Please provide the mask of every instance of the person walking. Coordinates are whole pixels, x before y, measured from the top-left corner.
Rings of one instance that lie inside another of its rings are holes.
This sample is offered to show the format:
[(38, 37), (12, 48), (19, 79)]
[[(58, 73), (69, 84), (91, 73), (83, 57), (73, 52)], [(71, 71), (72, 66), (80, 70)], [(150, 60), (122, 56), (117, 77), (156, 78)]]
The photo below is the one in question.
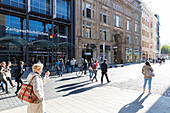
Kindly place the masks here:
[(11, 70), (10, 65), (11, 67), (11, 63), (12, 62), (8, 61), (6, 71), (6, 78), (9, 82), (12, 87), (15, 87), (12, 82), (11, 77)]
[[(38, 64), (34, 64), (32, 67), (32, 71), (34, 72), (32, 72), (28, 75), (27, 80), (27, 81), (32, 83), (29, 85), (32, 85), (33, 86), (33, 90), (35, 94), (38, 98), (39, 99), (38, 102), (34, 103), (28, 103), (27, 109), (27, 113), (46, 113), (47, 111), (46, 112), (46, 107), (44, 97), (44, 90), (43, 86), (47, 80), (50, 74), (50, 73), (48, 70), (45, 74), (44, 80), (43, 78), (42, 80), (41, 74), (43, 70), (43, 64), (37, 63)], [(31, 81), (32, 79), (32, 82)]]
[(92, 69), (93, 65), (93, 61), (92, 59), (88, 66), (89, 72), (89, 76), (91, 81), (92, 80), (93, 74), (93, 67)]
[(74, 70), (75, 73), (75, 67), (76, 59), (72, 58), (71, 63), (70, 61), (71, 65), (71, 74)]
[[(0, 87), (1, 87), (3, 92), (5, 92), (5, 89), (2, 81), (0, 81)], [(1, 75), (0, 74), (0, 76), (1, 76)]]
[(101, 74), (102, 72), (101, 80), (101, 84), (103, 84), (103, 79), (104, 75), (105, 75), (107, 82), (107, 83), (111, 82), (108, 78), (107, 72), (107, 68), (108, 66), (106, 62), (106, 60), (104, 60), (104, 61), (101, 65)]
[(148, 90), (149, 88), (149, 93), (151, 93), (151, 87), (152, 77), (154, 77), (154, 74), (150, 75), (148, 73), (150, 70), (152, 74), (153, 70), (154, 71), (152, 67), (151, 66), (150, 62), (148, 61), (146, 61), (145, 64), (142, 69), (142, 73), (144, 76), (144, 82), (143, 89), (143, 93), (145, 93), (145, 90), (147, 82), (148, 82), (148, 87), (149, 85)]
[(98, 80), (97, 79), (97, 71), (98, 63), (96, 59), (92, 66), (93, 70), (94, 75), (95, 74), (92, 80), (91, 79), (92, 83), (95, 78), (97, 83)]
[(58, 59), (57, 60), (55, 63), (55, 66), (57, 70), (57, 75), (59, 75), (59, 63), (60, 63)]
[(21, 87), (23, 83), (21, 79), (22, 75), (23, 75), (25, 70), (23, 66), (24, 66), (24, 62), (22, 61), (20, 61), (20, 63), (18, 67), (16, 77), (15, 78), (15, 82), (17, 82), (17, 89), (15, 93), (17, 95), (19, 94), (17, 94)]
[(64, 68), (64, 63), (62, 59), (60, 59), (59, 68), (59, 72), (60, 70), (59, 76), (62, 76), (62, 72)]
[(66, 65), (66, 68), (68, 74), (69, 72), (70, 61), (68, 59), (65, 65)]
[(84, 71), (84, 75), (86, 75), (86, 72), (88, 67), (88, 63), (86, 59), (85, 60), (82, 66), (82, 67)]
[[(2, 90), (5, 91), (7, 92), (5, 93), (9, 93), (8, 88), (8, 86), (6, 76), (6, 64), (3, 60), (0, 67), (0, 82), (3, 82), (3, 83), (1, 83), (2, 87)], [(5, 90), (3, 86), (3, 85), (4, 82), (5, 86)]]

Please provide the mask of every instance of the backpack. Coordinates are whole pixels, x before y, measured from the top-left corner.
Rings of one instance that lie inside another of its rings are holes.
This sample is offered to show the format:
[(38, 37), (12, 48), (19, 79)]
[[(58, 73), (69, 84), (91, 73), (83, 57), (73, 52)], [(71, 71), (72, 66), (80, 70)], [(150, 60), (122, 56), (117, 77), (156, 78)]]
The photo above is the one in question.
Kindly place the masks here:
[(93, 63), (92, 68), (95, 69), (97, 68), (97, 63)]
[(62, 67), (63, 65), (63, 63), (61, 61), (59, 64), (59, 67)]

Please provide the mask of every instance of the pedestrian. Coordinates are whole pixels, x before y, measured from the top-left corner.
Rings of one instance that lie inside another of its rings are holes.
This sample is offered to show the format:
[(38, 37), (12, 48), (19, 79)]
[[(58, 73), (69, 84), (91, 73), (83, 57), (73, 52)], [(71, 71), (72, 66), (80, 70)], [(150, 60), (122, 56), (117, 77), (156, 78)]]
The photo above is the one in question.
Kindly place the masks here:
[(65, 64), (67, 72), (68, 74), (69, 72), (69, 70), (70, 62), (71, 61), (67, 60), (66, 64)]
[(112, 82), (108, 79), (107, 68), (108, 66), (106, 62), (106, 58), (103, 63), (101, 65), (101, 74), (102, 72), (101, 80), (101, 84), (103, 84), (103, 76), (105, 75), (107, 82), (107, 83)]
[(58, 67), (60, 72), (59, 75), (60, 76), (62, 76), (62, 74), (64, 67), (64, 63), (62, 59), (60, 59), (59, 67)]
[(20, 61), (20, 63), (18, 67), (16, 77), (15, 78), (15, 82), (17, 82), (17, 89), (15, 93), (17, 95), (19, 94), (17, 94), (21, 87), (23, 83), (21, 79), (22, 75), (23, 75), (25, 70), (23, 66), (24, 66), (24, 62), (22, 61)]
[(97, 71), (98, 63), (96, 59), (92, 66), (93, 70), (94, 75), (95, 74), (92, 80), (91, 79), (92, 83), (95, 78), (97, 83), (98, 80), (97, 79)]
[(11, 67), (11, 63), (12, 62), (8, 61), (6, 71), (6, 78), (9, 82), (12, 87), (14, 87), (14, 86), (11, 79), (11, 70), (10, 65)]
[[(34, 64), (32, 67), (32, 71), (34, 72), (32, 72), (28, 75), (27, 80), (27, 81), (32, 83), (29, 84), (33, 86), (33, 90), (35, 94), (38, 98), (39, 99), (38, 102), (34, 103), (29, 103), (27, 107), (27, 113), (46, 113), (47, 111), (46, 112), (46, 107), (44, 97), (44, 90), (43, 86), (47, 80), (50, 74), (50, 73), (48, 70), (45, 74), (44, 80), (43, 78), (42, 80), (41, 74), (43, 70), (43, 64), (37, 63), (38, 64)], [(30, 81), (32, 80), (32, 82)], [(33, 78), (33, 81), (32, 79)]]
[(148, 71), (154, 72), (152, 71), (154, 71), (152, 67), (151, 66), (150, 62), (148, 61), (146, 61), (145, 64), (142, 69), (142, 73), (144, 76), (144, 82), (143, 89), (143, 93), (145, 93), (145, 90), (147, 82), (148, 82), (148, 85), (149, 93), (151, 93), (151, 85), (152, 77), (154, 77), (154, 75), (148, 75)]
[(93, 74), (93, 67), (92, 69), (93, 64), (93, 60), (92, 59), (88, 66), (89, 70), (89, 74), (90, 80), (92, 80)]
[(86, 75), (86, 72), (88, 67), (88, 63), (86, 59), (85, 60), (82, 66), (84, 71), (84, 75)]
[[(7, 92), (5, 93), (9, 93), (8, 88), (8, 86), (6, 76), (6, 64), (3, 60), (0, 67), (0, 82), (3, 82), (3, 83), (1, 83), (2, 87), (2, 90), (5, 91)], [(5, 90), (3, 86), (3, 85), (4, 82), (5, 86)]]
[[(2, 81), (0, 81), (0, 87), (1, 87), (3, 92), (5, 92), (5, 89)], [(0, 74), (0, 76), (1, 76), (1, 75)]]
[(58, 59), (57, 60), (55, 63), (55, 66), (57, 71), (57, 75), (59, 75), (59, 63), (60, 63)]
[(71, 63), (70, 61), (71, 65), (71, 73), (74, 72), (75, 72), (75, 67), (76, 59), (72, 58)]

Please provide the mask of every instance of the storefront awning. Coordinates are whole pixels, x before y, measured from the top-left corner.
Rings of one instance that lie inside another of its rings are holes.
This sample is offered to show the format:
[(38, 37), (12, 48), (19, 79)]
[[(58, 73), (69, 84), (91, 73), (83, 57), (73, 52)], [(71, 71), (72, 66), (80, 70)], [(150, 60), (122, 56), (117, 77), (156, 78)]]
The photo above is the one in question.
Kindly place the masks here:
[(12, 43), (16, 45), (17, 46), (21, 46), (21, 47), (26, 45), (29, 43), (27, 41), (19, 37), (14, 37), (8, 36), (10, 37), (4, 37), (0, 38), (0, 44), (2, 45), (6, 43)]

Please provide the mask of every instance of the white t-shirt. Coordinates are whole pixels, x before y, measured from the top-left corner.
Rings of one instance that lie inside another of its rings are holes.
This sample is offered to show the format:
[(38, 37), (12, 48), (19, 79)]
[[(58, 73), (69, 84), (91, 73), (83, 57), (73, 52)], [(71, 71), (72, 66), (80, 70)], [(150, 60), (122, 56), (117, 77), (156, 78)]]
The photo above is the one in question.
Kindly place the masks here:
[(71, 65), (75, 65), (76, 60), (74, 59), (75, 60), (71, 60)]

